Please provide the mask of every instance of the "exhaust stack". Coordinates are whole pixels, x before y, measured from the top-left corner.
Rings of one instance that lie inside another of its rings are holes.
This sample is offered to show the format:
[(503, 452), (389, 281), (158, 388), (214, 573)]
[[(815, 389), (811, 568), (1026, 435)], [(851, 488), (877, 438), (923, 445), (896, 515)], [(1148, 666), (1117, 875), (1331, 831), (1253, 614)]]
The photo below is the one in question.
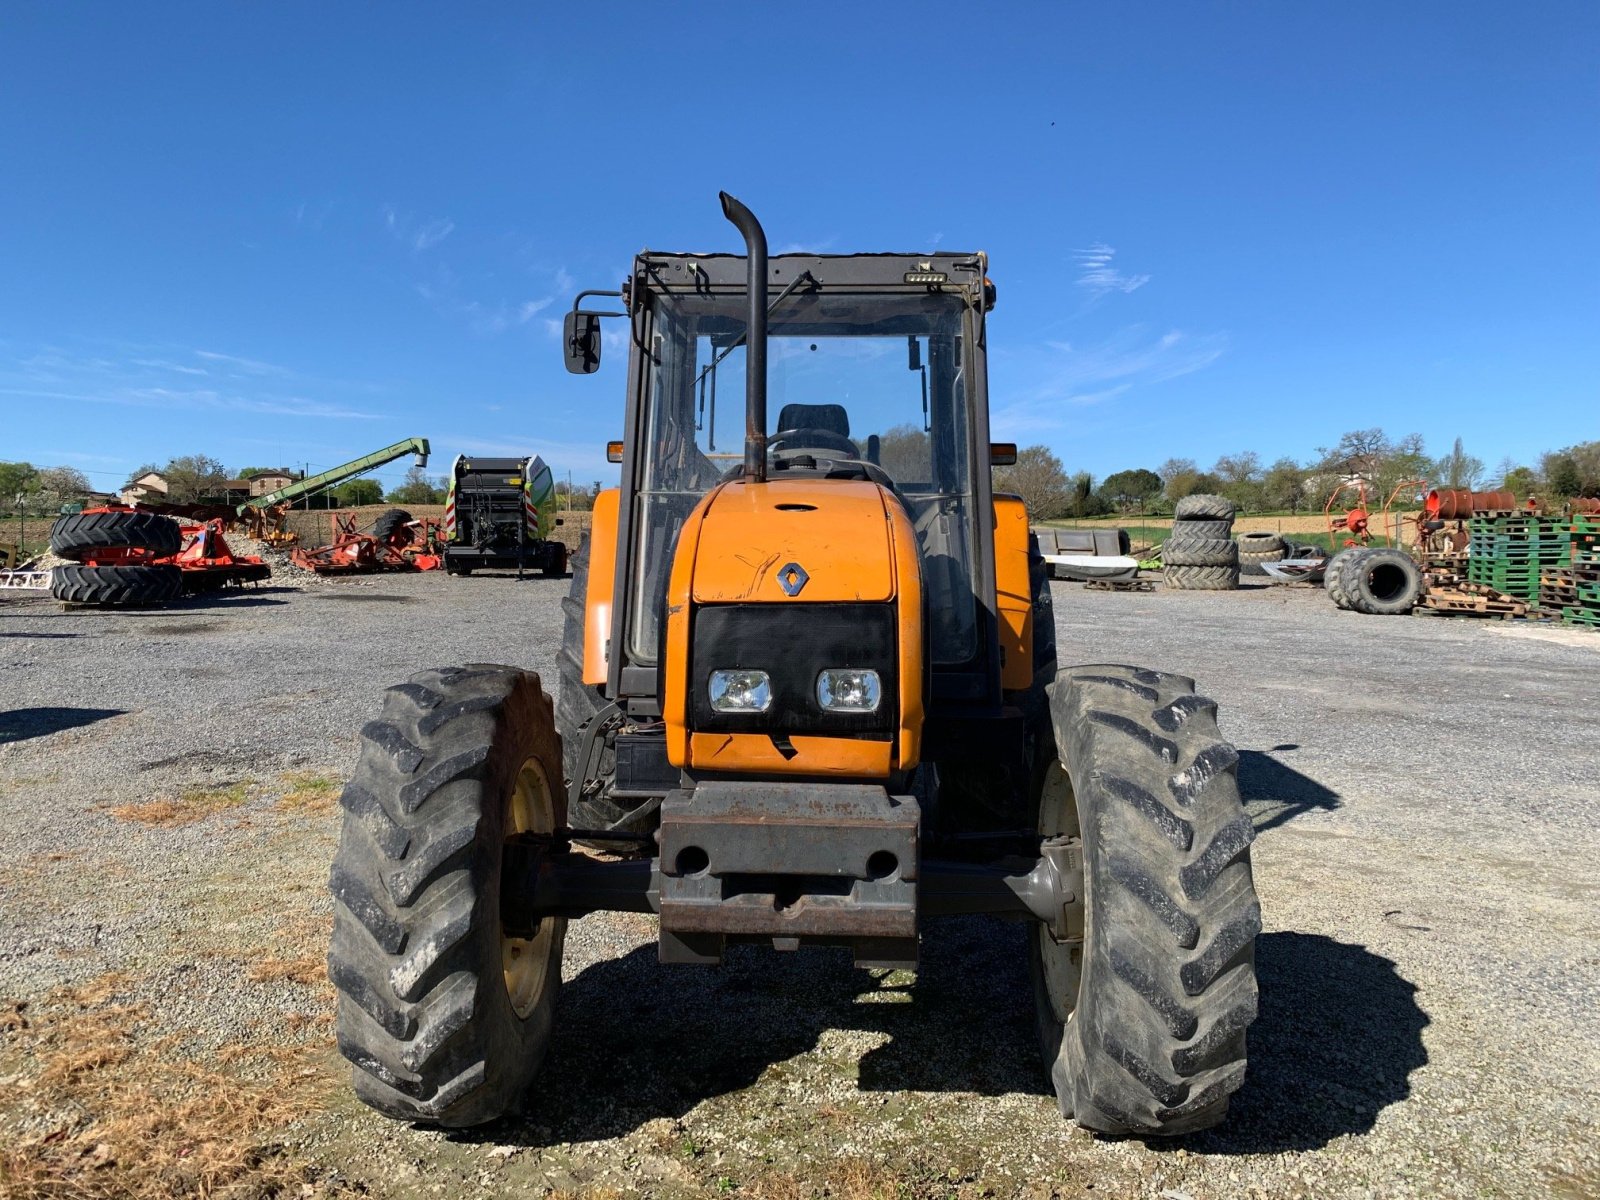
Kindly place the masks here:
[(748, 261), (748, 312), (746, 336), (746, 431), (743, 475), (750, 482), (764, 482), (766, 478), (767, 369), (768, 248), (765, 233), (755, 215), (741, 202), (725, 192), (719, 192), (725, 217), (738, 228), (745, 241)]

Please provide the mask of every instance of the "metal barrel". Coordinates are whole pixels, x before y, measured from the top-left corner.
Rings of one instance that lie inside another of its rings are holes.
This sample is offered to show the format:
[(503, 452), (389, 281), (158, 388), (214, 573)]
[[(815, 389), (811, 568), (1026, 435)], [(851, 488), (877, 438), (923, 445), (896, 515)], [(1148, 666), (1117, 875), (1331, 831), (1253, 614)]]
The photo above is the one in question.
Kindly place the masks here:
[(1477, 511), (1503, 511), (1516, 509), (1517, 503), (1514, 493), (1509, 491), (1475, 492), (1464, 489), (1434, 489), (1429, 492), (1423, 504), (1428, 517), (1445, 520), (1469, 519)]

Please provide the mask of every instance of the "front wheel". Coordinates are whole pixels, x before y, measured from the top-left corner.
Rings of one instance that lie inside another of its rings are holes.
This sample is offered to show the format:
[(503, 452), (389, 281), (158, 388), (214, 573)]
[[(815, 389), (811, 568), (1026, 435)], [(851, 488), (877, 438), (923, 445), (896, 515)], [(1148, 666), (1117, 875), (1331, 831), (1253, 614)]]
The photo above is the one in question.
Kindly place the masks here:
[(1030, 955), (1042, 1049), (1062, 1112), (1090, 1130), (1117, 1135), (1164, 1136), (1193, 1132), (1220, 1123), (1245, 1074), (1247, 1028), (1258, 1011), (1253, 945), (1261, 924), (1248, 855), (1254, 829), (1238, 797), (1236, 750), (1219, 736), (1214, 702), (1196, 695), (1189, 679), (1126, 666), (1092, 666), (1067, 670), (1049, 690), (1059, 758), (1045, 779), (1038, 830), (1047, 839), (1080, 839), (1084, 881), (1083, 937), (1059, 940), (1044, 923), (1035, 925)]
[(357, 770), (342, 794), (343, 829), (329, 884), (336, 904), (328, 973), (338, 992), (337, 1033), (359, 1099), (391, 1117), (450, 1127), (471, 1126), (495, 1119), (513, 1107), (541, 1065), (550, 1037), (566, 922), (546, 917), (531, 938), (506, 937), (501, 921), (502, 856), (508, 839), (518, 833), (549, 833), (566, 824), (560, 753), (551, 704), (536, 675), (509, 666), (479, 665), (422, 672), (387, 692), (380, 717), (364, 726)]

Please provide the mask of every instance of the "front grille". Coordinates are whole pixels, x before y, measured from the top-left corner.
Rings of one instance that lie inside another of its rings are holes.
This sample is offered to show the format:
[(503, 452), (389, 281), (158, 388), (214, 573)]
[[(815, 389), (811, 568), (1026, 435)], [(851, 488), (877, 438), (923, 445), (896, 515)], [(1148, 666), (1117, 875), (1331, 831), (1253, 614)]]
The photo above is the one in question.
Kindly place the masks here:
[[(774, 734), (832, 734), (888, 738), (897, 726), (898, 677), (895, 612), (891, 604), (829, 603), (767, 603), (702, 606), (694, 612), (691, 631), (690, 726), (696, 732), (760, 732)], [(878, 671), (884, 696), (877, 712), (866, 714), (827, 713), (818, 706), (815, 693), (816, 678), (824, 668), (868, 668)], [(769, 673), (774, 697), (768, 712), (758, 714), (717, 713), (710, 706), (708, 687), (710, 672), (722, 669), (759, 669)]]

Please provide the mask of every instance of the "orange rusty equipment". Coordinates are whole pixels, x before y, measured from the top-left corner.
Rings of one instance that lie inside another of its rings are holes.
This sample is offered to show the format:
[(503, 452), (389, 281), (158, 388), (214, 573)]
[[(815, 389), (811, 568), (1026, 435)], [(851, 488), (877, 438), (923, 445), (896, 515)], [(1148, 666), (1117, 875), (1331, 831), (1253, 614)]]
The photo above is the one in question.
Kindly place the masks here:
[(429, 521), (412, 522), (420, 527), (421, 539), (417, 542), (417, 532), (409, 525), (401, 525), (389, 538), (381, 540), (355, 528), (355, 513), (330, 513), (330, 544), (319, 547), (294, 549), (290, 559), (297, 565), (319, 574), (354, 574), (387, 570), (418, 571), (435, 570), (442, 566), (442, 557), (431, 549), (437, 544), (437, 523)]
[[(1328, 523), (1331, 547), (1337, 548), (1341, 539), (1344, 548), (1371, 545), (1374, 534), (1367, 482), (1359, 478), (1342, 482), (1327, 499), (1324, 510)], [(1397, 484), (1383, 502), (1377, 515), (1379, 519), (1376, 534), (1382, 544), (1390, 542), (1398, 546), (1404, 539), (1392, 531), (1395, 527), (1390, 518), (1394, 503), (1402, 492), (1411, 491), (1419, 494), (1428, 488), (1427, 481), (1419, 479), (1406, 479)], [(1341, 515), (1333, 515), (1334, 504), (1342, 494), (1352, 490), (1356, 493), (1356, 502)], [(1420, 544), (1420, 526), (1424, 518), (1423, 513), (1405, 518), (1419, 525), (1416, 541)]]
[(1517, 509), (1515, 494), (1509, 491), (1475, 492), (1464, 489), (1435, 489), (1428, 491), (1424, 503), (1424, 510), (1429, 518), (1443, 520), (1464, 520), (1476, 515), (1509, 514)]

